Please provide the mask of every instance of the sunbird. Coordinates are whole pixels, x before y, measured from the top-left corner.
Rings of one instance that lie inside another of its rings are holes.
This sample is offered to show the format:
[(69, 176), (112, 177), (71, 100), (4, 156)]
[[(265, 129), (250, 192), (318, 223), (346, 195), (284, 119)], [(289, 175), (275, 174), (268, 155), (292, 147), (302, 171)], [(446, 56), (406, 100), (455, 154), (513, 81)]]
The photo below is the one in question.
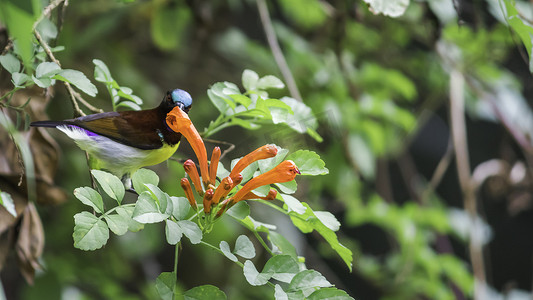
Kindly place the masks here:
[(74, 140), (79, 147), (89, 153), (90, 168), (108, 171), (122, 179), (126, 186), (130, 188), (130, 175), (142, 167), (159, 164), (172, 156), (177, 149), (181, 138), (181, 134), (173, 131), (166, 123), (167, 114), (177, 106), (187, 114), (192, 106), (192, 99), (189, 93), (180, 89), (175, 89), (167, 92), (160, 105), (153, 109), (137, 111), (106, 112), (89, 115), (77, 118), (60, 121), (40, 121), (32, 122), (29, 126), (40, 127), (51, 127), (56, 128), (65, 133), (70, 138)]

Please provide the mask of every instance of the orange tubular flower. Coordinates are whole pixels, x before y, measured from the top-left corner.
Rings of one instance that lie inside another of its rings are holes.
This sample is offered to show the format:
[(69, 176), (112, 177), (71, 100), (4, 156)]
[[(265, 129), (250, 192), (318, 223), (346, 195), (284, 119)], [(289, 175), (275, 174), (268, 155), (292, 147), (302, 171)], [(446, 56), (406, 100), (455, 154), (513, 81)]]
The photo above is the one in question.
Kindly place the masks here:
[(233, 186), (233, 181), (229, 176), (224, 178), (223, 178), (221, 182), (214, 192), (213, 200), (213, 204), (218, 204), (220, 200), (221, 199), (225, 198), (232, 188)]
[(211, 159), (209, 167), (209, 176), (211, 180), (211, 183), (215, 184), (218, 165), (221, 155), (221, 150), (219, 147), (215, 147), (213, 150)]
[(181, 187), (182, 187), (189, 202), (191, 206), (192, 207), (196, 210), (197, 209), (197, 205), (192, 192), (192, 188), (191, 187), (188, 179), (186, 178), (182, 178), (180, 184), (181, 182)]
[(200, 196), (203, 195), (203, 191), (202, 187), (198, 173), (195, 163), (190, 159), (188, 159), (183, 165), (184, 168), (186, 172), (191, 179), (193, 184), (194, 185), (196, 190)]
[(207, 154), (205, 146), (198, 132), (186, 113), (182, 111), (179, 107), (175, 107), (171, 112), (167, 114), (166, 120), (167, 124), (170, 128), (176, 132), (181, 133), (188, 141), (195, 153), (198, 158), (203, 182), (206, 188), (209, 182), (211, 182), (209, 176), (207, 158)]
[(256, 199), (269, 200), (267, 201), (273, 200), (275, 199), (277, 195), (277, 191), (274, 189), (270, 189), (268, 194), (264, 197), (259, 196), (252, 192), (248, 192), (241, 200), (247, 200)]
[(278, 152), (277, 148), (273, 145), (265, 145), (251, 152), (239, 160), (235, 166), (232, 170), (229, 176), (235, 181), (235, 176), (243, 171), (247, 166), (256, 161), (262, 159), (270, 158), (276, 156), (277, 152)]
[(249, 181), (230, 199), (233, 204), (242, 200), (247, 193), (261, 186), (270, 184), (275, 183), (281, 183), (291, 181), (295, 178), (297, 174), (301, 174), (294, 162), (290, 160), (287, 160), (282, 162), (274, 168), (254, 178)]
[(203, 199), (203, 207), (204, 213), (209, 214), (211, 210), (211, 203), (214, 193), (212, 189), (208, 189), (205, 193)]

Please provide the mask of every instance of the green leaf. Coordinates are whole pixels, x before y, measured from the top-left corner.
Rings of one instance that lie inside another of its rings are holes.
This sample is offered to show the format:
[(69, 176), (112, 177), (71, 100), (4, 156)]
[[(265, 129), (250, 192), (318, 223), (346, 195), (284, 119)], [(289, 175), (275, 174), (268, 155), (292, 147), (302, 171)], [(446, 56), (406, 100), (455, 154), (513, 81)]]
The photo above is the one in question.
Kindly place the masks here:
[(92, 214), (86, 211), (74, 215), (74, 219), (75, 223), (73, 235), (74, 243), (74, 247), (83, 250), (93, 250), (98, 249), (105, 245), (109, 237), (109, 230), (107, 224)]
[(279, 284), (276, 284), (275, 286), (275, 290), (274, 297), (275, 295), (275, 300), (287, 300), (289, 299), (288, 296)]
[(151, 25), (150, 23), (151, 34), (153, 41), (160, 49), (169, 51), (177, 48), (180, 40), (184, 33), (187, 25), (190, 19), (190, 14), (189, 10), (185, 9), (178, 5), (165, 5), (165, 1), (161, 4), (157, 5), (152, 12)]
[(292, 180), (292, 181), (281, 183), (276, 183), (275, 185), (279, 188), (282, 193), (289, 194), (293, 194), (296, 192), (297, 188), (297, 184), (296, 180)]
[(57, 64), (54, 62), (41, 62), (37, 67), (35, 71), (35, 76), (40, 79), (44, 77), (51, 77), (55, 75), (61, 71), (61, 67)]
[(163, 272), (157, 277), (156, 282), (156, 289), (161, 299), (166, 300), (170, 300), (174, 299), (174, 290), (176, 283), (176, 277), (174, 273), (172, 272)]
[(116, 201), (120, 205), (125, 193), (125, 189), (123, 184), (121, 180), (116, 176), (110, 173), (105, 172), (100, 170), (91, 170), (91, 173), (102, 188), (106, 194)]
[(295, 22), (306, 29), (312, 29), (317, 27), (323, 24), (328, 18), (327, 11), (321, 2), (317, 1), (297, 0), (284, 0), (279, 2), (281, 5), (282, 10), (287, 19), (292, 22)]
[(43, 18), (39, 23), (36, 28), (37, 30), (45, 41), (48, 41), (57, 37), (58, 33), (58, 31), (56, 25), (51, 21), (47, 18)]
[(261, 273), (270, 275), (272, 279), (273, 278), (279, 281), (289, 283), (293, 278), (300, 270), (297, 261), (289, 255), (275, 255), (268, 260), (263, 269)]
[(148, 169), (142, 168), (133, 173), (131, 178), (133, 186), (136, 192), (140, 194), (141, 193), (148, 190), (144, 184), (151, 184), (157, 186), (159, 182), (159, 178), (157, 174), (153, 171)]
[(16, 72), (12, 74), (12, 80), (14, 85), (18, 87), (22, 86), (32, 79), (27, 75), (23, 73), (20, 73)]
[(320, 234), (337, 253), (343, 260), (351, 271), (352, 267), (352, 261), (353, 259), (351, 251), (340, 243), (334, 231), (329, 228), (325, 225), (315, 216), (313, 211), (306, 202), (302, 203), (308, 210), (302, 215), (297, 214), (294, 212), (290, 212), (289, 215), (294, 225), (298, 228), (304, 233), (309, 233), (315, 230)]
[(308, 300), (319, 300), (323, 299), (340, 300), (352, 300), (355, 298), (350, 297), (345, 291), (334, 288), (322, 288), (318, 290), (317, 290), (307, 297)]
[(7, 211), (9, 213), (15, 217), (17, 217), (17, 213), (15, 207), (14, 202), (10, 194), (6, 193), (8, 192), (0, 192), (0, 205), (2, 205)]
[(122, 215), (118, 214), (112, 214), (110, 215), (104, 215), (104, 217), (107, 222), (108, 226), (111, 231), (117, 235), (121, 235), (125, 234), (128, 230), (129, 226), (129, 219), (132, 219), (130, 218), (126, 218)]
[(144, 228), (144, 224), (138, 222), (133, 219), (132, 216), (135, 209), (135, 208), (130, 206), (126, 206), (124, 207), (117, 207), (116, 210), (117, 213), (127, 220), (128, 224), (128, 230), (134, 232), (140, 231)]
[(296, 131), (300, 133), (307, 133), (307, 128), (316, 129), (318, 126), (318, 122), (311, 109), (311, 108), (304, 104), (304, 103), (292, 98), (288, 97), (284, 97), (280, 100), (291, 108), (294, 114), (289, 114), (286, 122), (289, 127)]
[(258, 80), (257, 84), (257, 88), (261, 90), (269, 89), (270, 88), (274, 88), (281, 89), (285, 87), (284, 83), (278, 78), (272, 75), (266, 75)]
[(221, 291), (218, 287), (211, 285), (201, 285), (203, 286), (196, 287), (189, 290), (184, 293), (184, 300), (203, 300), (207, 299), (212, 300), (226, 300), (227, 298), (223, 291)]
[(38, 78), (33, 75), (31, 77), (34, 83), (38, 86), (42, 88), (46, 88), (52, 85), (53, 84), (53, 80), (49, 78), (44, 77), (40, 78)]
[(100, 82), (109, 83), (113, 81), (113, 79), (110, 72), (108, 68), (103, 61), (102, 61), (98, 59), (93, 59), (93, 62), (95, 66), (94, 75), (95, 80), (96, 80)]
[(240, 126), (246, 129), (253, 130), (260, 128), (261, 126), (254, 123), (248, 120), (244, 120), (239, 118), (232, 118), (229, 124), (234, 125)]
[(280, 194), (281, 197), (283, 201), (287, 206), (288, 208), (288, 212), (294, 211), (296, 213), (301, 215), (305, 213), (307, 209), (300, 201), (292, 196), (283, 194)]
[(135, 207), (133, 214), (133, 219), (138, 222), (145, 224), (146, 223), (155, 223), (160, 222), (168, 218), (169, 215), (161, 213), (159, 209), (158, 205), (149, 192), (142, 192), (139, 196), (137, 201)]
[(220, 250), (221, 250), (226, 257), (232, 261), (237, 262), (238, 260), (238, 259), (231, 251), (229, 244), (225, 241), (221, 241), (219, 245)]
[[(33, 46), (33, 36), (32, 29), (38, 15), (30, 10), (26, 10), (23, 6), (17, 5), (17, 1), (0, 1), (0, 18), (7, 28), (10, 37), (14, 40), (15, 48), (22, 59), (25, 66), (32, 66), (32, 59), (34, 51)], [(38, 4), (36, 11), (41, 11)]]
[(309, 127), (307, 127), (307, 134), (320, 143), (323, 142), (323, 138), (319, 135), (317, 131)]
[(325, 162), (321, 159), (319, 155), (313, 151), (307, 150), (298, 150), (287, 157), (288, 160), (292, 160), (296, 164), (302, 175), (324, 175), (329, 173), (329, 170), (325, 166)]
[(171, 220), (168, 219), (164, 221), (166, 222), (165, 231), (167, 242), (171, 245), (175, 245), (181, 240), (183, 233), (183, 232), (180, 226), (175, 222)]
[(66, 69), (61, 71), (56, 75), (53, 78), (71, 83), (79, 89), (84, 92), (90, 96), (94, 97), (98, 92), (96, 87), (82, 72), (75, 70), (70, 69)]
[(256, 286), (265, 285), (271, 277), (269, 274), (263, 274), (258, 272), (255, 266), (250, 260), (246, 260), (243, 267), (243, 272), (246, 279), (251, 285)]
[(328, 282), (324, 276), (318, 272), (314, 270), (304, 270), (295, 275), (291, 281), (288, 290), (291, 291), (305, 290), (320, 287), (330, 287), (333, 285)]
[(2, 55), (0, 57), (0, 63), (5, 70), (12, 74), (20, 71), (20, 63), (18, 59), (13, 55), (9, 53), (8, 54)]
[(373, 178), (375, 174), (375, 158), (374, 154), (368, 144), (360, 135), (356, 134), (351, 134), (348, 138), (348, 153), (352, 159), (358, 167), (362, 175), (366, 178)]
[(120, 106), (128, 108), (132, 110), (136, 110), (137, 111), (143, 109), (139, 105), (131, 101), (121, 101), (115, 106), (120, 107)]
[(340, 223), (336, 218), (334, 215), (327, 211), (314, 211), (315, 216), (328, 228), (334, 231), (338, 231), (340, 228)]
[(188, 220), (182, 220), (177, 222), (177, 223), (181, 228), (183, 232), (184, 235), (190, 240), (192, 244), (197, 244), (201, 242), (202, 238), (202, 232), (201, 230), (196, 223), (193, 222)]
[(240, 201), (229, 209), (229, 210), (225, 213), (232, 217), (239, 220), (245, 219), (250, 213), (250, 208), (248, 204), (244, 201)]
[(173, 215), (176, 220), (182, 220), (186, 218), (190, 210), (190, 203), (189, 203), (187, 198), (183, 197), (177, 197), (171, 196), (170, 199), (172, 203), (172, 217)]
[(233, 252), (234, 253), (244, 258), (250, 259), (254, 257), (255, 257), (256, 253), (253, 244), (248, 237), (244, 235), (240, 235), (237, 239), (236, 241), (235, 248)]
[(168, 215), (172, 214), (173, 211), (172, 202), (169, 195), (161, 190), (160, 188), (152, 184), (148, 183), (144, 184), (152, 196), (152, 198), (158, 202), (159, 206), (160, 212), (164, 213)]
[(242, 224), (250, 230), (259, 232), (263, 232), (267, 233), (271, 230), (276, 230), (277, 227), (274, 225), (261, 222), (255, 220), (250, 216), (249, 216), (242, 220)]
[(410, 0), (363, 0), (370, 5), (369, 9), (372, 13), (377, 14), (382, 14), (386, 16), (394, 17), (398, 17), (403, 15), (409, 4)]
[(213, 104), (220, 112), (221, 113), (225, 115), (228, 110), (229, 108), (230, 110), (230, 106), (224, 98), (218, 95), (214, 92), (214, 89), (217, 84), (221, 84), (222, 83), (217, 83), (207, 91), (207, 93), (209, 98)]
[(244, 95), (240, 94), (233, 94), (229, 96), (237, 103), (238, 103), (242, 104), (244, 107), (248, 108), (248, 107), (252, 102), (252, 100), (248, 97)]
[(287, 123), (289, 116), (289, 110), (277, 107), (269, 107), (270, 112), (273, 124)]
[(273, 231), (272, 231), (268, 233), (268, 237), (271, 243), (277, 247), (277, 249), (281, 252), (280, 254), (292, 256), (291, 257), (296, 260), (298, 256), (295, 248), (285, 237), (278, 233)]
[(82, 203), (91, 207), (97, 212), (101, 214), (104, 213), (104, 209), (103, 202), (101, 195), (95, 190), (89, 187), (79, 187), (74, 190), (74, 196), (82, 202)]
[(242, 82), (243, 86), (246, 90), (247, 91), (251, 91), (256, 90), (259, 78), (258, 74), (251, 70), (247, 69), (243, 71), (242, 78)]

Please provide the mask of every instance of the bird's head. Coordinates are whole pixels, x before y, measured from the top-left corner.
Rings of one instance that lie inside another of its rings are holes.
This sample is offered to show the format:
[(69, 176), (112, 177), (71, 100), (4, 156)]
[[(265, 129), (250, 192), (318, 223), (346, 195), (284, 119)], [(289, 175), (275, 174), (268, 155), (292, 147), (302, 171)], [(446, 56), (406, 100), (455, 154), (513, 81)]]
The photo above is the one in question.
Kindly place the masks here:
[(192, 98), (189, 93), (183, 90), (179, 89), (175, 89), (167, 92), (165, 97), (161, 105), (164, 109), (166, 113), (170, 112), (174, 107), (178, 106), (182, 110), (187, 113), (188, 113), (192, 105)]

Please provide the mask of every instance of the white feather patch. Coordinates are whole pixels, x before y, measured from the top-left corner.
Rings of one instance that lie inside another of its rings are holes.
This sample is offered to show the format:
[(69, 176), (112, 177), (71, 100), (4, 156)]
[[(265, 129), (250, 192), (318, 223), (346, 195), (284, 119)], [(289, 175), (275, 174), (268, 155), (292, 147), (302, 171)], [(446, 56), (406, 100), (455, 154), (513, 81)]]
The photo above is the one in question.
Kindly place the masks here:
[(61, 125), (56, 127), (75, 141), (78, 146), (99, 160), (101, 168), (105, 169), (120, 177), (127, 173), (133, 173), (138, 169), (145, 166), (155, 165), (168, 159), (174, 153), (177, 148), (178, 144), (173, 146), (165, 145), (161, 149), (149, 150), (144, 150), (122, 144), (100, 135), (89, 135), (86, 130), (75, 126)]

